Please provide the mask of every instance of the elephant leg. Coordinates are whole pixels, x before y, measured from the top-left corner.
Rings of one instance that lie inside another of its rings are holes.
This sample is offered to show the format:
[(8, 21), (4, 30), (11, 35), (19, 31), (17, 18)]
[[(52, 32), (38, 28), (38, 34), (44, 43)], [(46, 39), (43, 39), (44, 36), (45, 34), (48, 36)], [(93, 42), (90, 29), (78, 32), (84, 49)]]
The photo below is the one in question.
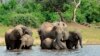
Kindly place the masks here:
[(19, 49), (21, 44), (21, 40), (16, 40), (15, 43), (15, 48)]
[(67, 40), (66, 43), (67, 48), (69, 49), (73, 49), (73, 43), (69, 40)]
[(68, 50), (69, 49), (73, 49), (73, 48), (72, 44), (68, 44), (70, 45), (67, 45)]
[(11, 50), (15, 49), (15, 43), (12, 41), (11, 45), (9, 46), (11, 46)]
[(41, 48), (44, 49), (45, 49), (45, 46), (42, 40), (41, 43)]
[(6, 49), (9, 50), (10, 50), (10, 46), (6, 44)]
[(11, 44), (7, 41), (5, 42), (6, 44), (6, 49), (9, 50), (10, 49), (10, 45), (8, 44)]
[(75, 49), (78, 49), (78, 41), (76, 41), (75, 44)]

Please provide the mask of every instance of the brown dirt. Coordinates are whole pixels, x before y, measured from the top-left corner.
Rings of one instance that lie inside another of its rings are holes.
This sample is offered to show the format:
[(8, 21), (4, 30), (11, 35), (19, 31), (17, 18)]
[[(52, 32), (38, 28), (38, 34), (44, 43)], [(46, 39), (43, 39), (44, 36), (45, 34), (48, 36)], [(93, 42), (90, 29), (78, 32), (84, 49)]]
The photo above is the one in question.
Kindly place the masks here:
[(72, 28), (81, 29), (85, 29), (89, 28), (89, 27), (76, 23), (67, 23), (68, 27)]
[(0, 44), (3, 43), (4, 43), (4, 38), (2, 37), (0, 37)]

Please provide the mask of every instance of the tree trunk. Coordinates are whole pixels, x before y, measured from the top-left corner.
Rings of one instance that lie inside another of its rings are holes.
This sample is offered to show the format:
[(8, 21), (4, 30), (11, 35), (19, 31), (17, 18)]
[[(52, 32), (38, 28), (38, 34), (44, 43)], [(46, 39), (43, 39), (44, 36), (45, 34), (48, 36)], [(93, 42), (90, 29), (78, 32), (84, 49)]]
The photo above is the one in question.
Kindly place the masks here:
[(77, 9), (79, 6), (81, 2), (81, 0), (78, 1), (80, 2), (76, 3), (76, 0), (74, 0), (74, 3), (75, 7), (73, 13), (72, 21), (75, 22), (76, 22), (76, 13)]
[(64, 23), (64, 19), (60, 11), (58, 11), (58, 15), (60, 16), (60, 21), (63, 21)]
[(62, 15), (61, 10), (60, 12), (59, 8), (54, 7), (54, 8), (58, 13), (59, 17), (60, 15), (60, 20), (58, 21), (63, 21), (64, 23), (64, 17)]

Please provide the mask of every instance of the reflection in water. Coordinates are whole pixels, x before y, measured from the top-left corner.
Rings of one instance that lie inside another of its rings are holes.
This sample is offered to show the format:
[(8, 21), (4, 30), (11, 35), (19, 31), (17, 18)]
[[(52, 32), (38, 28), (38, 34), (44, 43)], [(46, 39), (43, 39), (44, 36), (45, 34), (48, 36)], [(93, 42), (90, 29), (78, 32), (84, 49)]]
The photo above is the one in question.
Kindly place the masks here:
[(20, 52), (10, 52), (5, 50), (7, 49), (3, 46), (0, 46), (0, 56), (100, 56), (100, 45), (88, 45), (86, 46), (85, 46), (82, 48), (78, 50), (69, 50), (71, 51), (67, 50), (43, 50), (39, 48), (41, 47), (37, 46), (33, 47), (32, 50), (24, 50)]

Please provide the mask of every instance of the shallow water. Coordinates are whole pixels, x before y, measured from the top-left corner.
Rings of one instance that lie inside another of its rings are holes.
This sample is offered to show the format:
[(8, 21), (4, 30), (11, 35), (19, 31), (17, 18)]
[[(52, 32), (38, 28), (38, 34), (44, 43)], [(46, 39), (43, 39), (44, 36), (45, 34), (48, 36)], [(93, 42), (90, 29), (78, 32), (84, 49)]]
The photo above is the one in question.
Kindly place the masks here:
[(0, 46), (0, 56), (100, 56), (100, 45), (84, 45), (84, 47), (78, 50), (69, 50), (71, 51), (67, 50), (43, 50), (38, 46), (36, 46), (32, 47), (32, 50), (24, 50), (20, 52), (14, 52), (6, 51), (6, 48), (4, 46)]

